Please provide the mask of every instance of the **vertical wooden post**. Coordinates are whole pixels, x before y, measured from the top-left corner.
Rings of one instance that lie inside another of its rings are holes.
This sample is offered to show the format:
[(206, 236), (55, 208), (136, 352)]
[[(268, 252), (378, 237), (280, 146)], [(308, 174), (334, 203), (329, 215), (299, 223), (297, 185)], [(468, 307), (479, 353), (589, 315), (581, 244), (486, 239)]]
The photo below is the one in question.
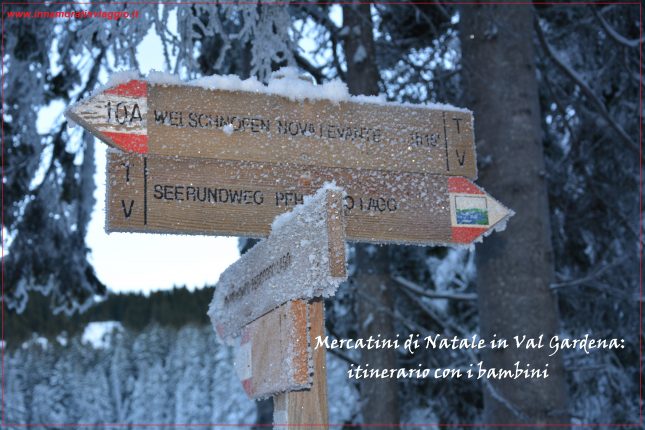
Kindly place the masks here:
[[(328, 429), (327, 383), (326, 372), (326, 351), (324, 347), (315, 349), (316, 337), (325, 337), (324, 300), (318, 297), (308, 303), (310, 329), (309, 333), (313, 358), (313, 381), (311, 389), (282, 393), (273, 397), (274, 401), (274, 429), (286, 429), (290, 426), (315, 426), (319, 428)], [(341, 193), (332, 191), (327, 193), (326, 201), (327, 211), (328, 254), (331, 275), (335, 277), (346, 277), (345, 250), (345, 220), (342, 212), (343, 200)]]
[[(287, 429), (293, 426), (299, 426), (314, 425), (318, 428), (328, 429), (328, 419), (327, 389), (326, 372), (326, 352), (325, 348), (314, 349), (312, 344), (313, 361), (313, 383), (311, 389), (284, 393), (274, 396), (274, 429)], [(322, 298), (316, 298), (309, 303), (310, 333), (312, 343), (317, 336), (324, 336), (324, 302)]]

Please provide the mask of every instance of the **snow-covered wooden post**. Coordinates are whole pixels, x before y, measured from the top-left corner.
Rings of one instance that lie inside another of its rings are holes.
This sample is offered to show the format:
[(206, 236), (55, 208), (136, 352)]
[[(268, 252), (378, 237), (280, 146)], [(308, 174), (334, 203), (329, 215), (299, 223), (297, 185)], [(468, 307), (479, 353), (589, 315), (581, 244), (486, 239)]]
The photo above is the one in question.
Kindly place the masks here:
[(262, 398), (274, 394), (274, 420), (276, 426), (316, 424), (328, 425), (325, 348), (314, 349), (312, 343), (317, 336), (325, 336), (323, 298), (333, 295), (340, 282), (346, 279), (345, 244), (345, 229), (342, 190), (334, 185), (326, 185), (293, 210), (276, 218), (269, 237), (257, 244), (221, 275), (209, 312), (215, 328), (221, 339), (236, 347), (236, 370), (248, 395), (252, 398)]

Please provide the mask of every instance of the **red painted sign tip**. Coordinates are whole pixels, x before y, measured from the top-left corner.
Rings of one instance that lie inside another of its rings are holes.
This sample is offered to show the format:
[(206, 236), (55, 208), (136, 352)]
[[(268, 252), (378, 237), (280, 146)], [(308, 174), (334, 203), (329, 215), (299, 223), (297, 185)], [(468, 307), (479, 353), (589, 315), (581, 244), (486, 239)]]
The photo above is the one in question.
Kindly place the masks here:
[(132, 152), (142, 154), (148, 154), (148, 136), (146, 135), (133, 134), (103, 131), (103, 134), (110, 139), (111, 139), (113, 144), (119, 148), (127, 152)]
[(131, 80), (131, 81), (109, 88), (104, 91), (105, 94), (110, 94), (127, 97), (138, 98), (147, 97), (147, 82), (140, 80)]

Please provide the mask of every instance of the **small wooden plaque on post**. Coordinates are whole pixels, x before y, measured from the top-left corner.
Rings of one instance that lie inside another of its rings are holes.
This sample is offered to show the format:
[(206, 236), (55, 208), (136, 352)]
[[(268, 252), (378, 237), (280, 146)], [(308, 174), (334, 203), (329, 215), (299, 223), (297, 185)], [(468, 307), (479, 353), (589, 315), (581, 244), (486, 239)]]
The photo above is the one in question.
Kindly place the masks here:
[(293, 300), (273, 310), (244, 327), (239, 343), (236, 347), (235, 364), (236, 371), (248, 396), (254, 399), (261, 399), (279, 392), (310, 388), (312, 381), (312, 371), (311, 350), (309, 334), (309, 305), (303, 300)]

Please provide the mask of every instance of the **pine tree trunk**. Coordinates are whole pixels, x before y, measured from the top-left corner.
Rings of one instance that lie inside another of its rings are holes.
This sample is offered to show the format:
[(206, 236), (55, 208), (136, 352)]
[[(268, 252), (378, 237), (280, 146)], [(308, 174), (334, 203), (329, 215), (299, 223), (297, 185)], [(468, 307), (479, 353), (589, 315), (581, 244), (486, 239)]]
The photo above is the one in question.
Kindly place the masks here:
[[(358, 289), (358, 312), (359, 324), (358, 331), (361, 337), (395, 338), (392, 316), (393, 303), (392, 296), (392, 287), (389, 283), (389, 256), (388, 247), (368, 245), (357, 245), (355, 258), (356, 266), (354, 281)], [(378, 86), (379, 75), (375, 60), (370, 4), (353, 4), (343, 6), (343, 25), (347, 34), (344, 45), (347, 62), (347, 82), (350, 93), (356, 95), (375, 95), (379, 93)], [(362, 400), (362, 413), (365, 424), (399, 424), (398, 388), (396, 380), (362, 379), (360, 387)], [(362, 364), (369, 364), (370, 368), (383, 369), (396, 367), (396, 351), (369, 350), (365, 349), (362, 352)]]
[(517, 361), (524, 370), (529, 363), (531, 369), (548, 369), (549, 378), (544, 379), (492, 380), (484, 386), (485, 422), (490, 423), (569, 423), (566, 383), (561, 355), (549, 356), (549, 349), (515, 349), (513, 336), (544, 337), (545, 342), (558, 331), (557, 301), (550, 289), (554, 273), (547, 190), (545, 178), (537, 81), (532, 36), (534, 14), (532, 6), (465, 6), (461, 7), (460, 30), (464, 87), (464, 105), (474, 111), (478, 159), (488, 164), (480, 163), (479, 181), (492, 195), (517, 212), (503, 233), (495, 233), (478, 245), (476, 253), (481, 334), (485, 339), (506, 338), (511, 346), (505, 350), (489, 351), (483, 355), (484, 367), (513, 369)]

